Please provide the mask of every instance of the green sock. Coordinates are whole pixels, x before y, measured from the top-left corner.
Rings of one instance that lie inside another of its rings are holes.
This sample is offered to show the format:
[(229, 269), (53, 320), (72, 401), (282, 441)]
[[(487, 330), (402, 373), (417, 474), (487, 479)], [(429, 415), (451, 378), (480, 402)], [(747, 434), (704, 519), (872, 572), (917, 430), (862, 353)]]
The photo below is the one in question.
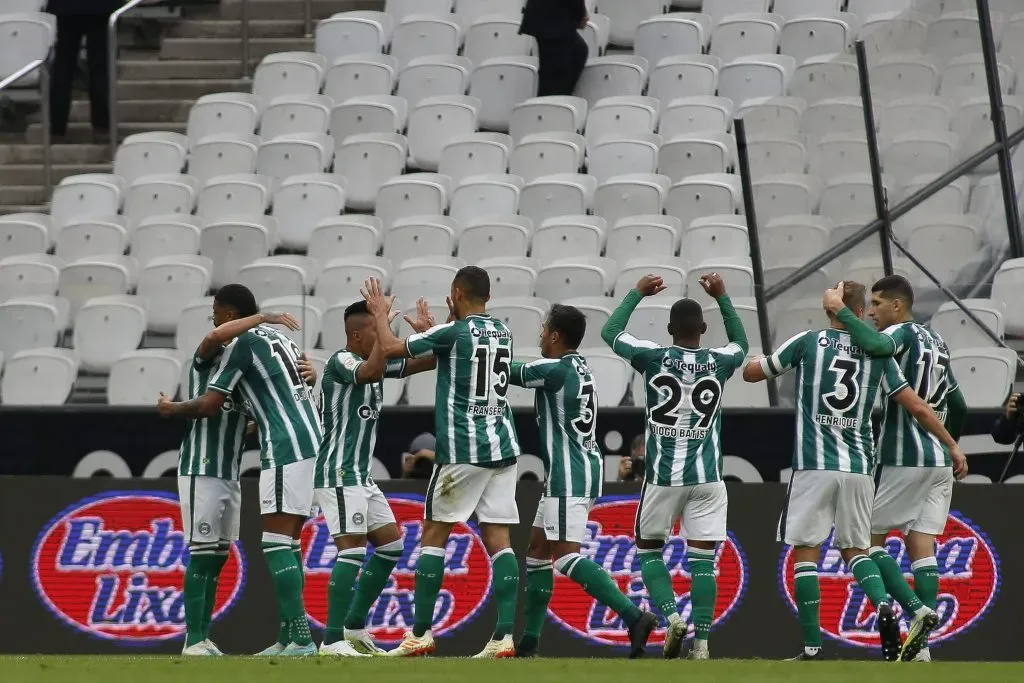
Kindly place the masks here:
[(651, 604), (667, 619), (678, 612), (677, 604), (669, 573), (663, 558), (663, 549), (655, 549), (651, 550), (637, 550), (640, 558), (642, 580), (648, 591)]
[(392, 571), (399, 561), (404, 550), (404, 541), (400, 539), (377, 548), (367, 563), (361, 574), (344, 623), (345, 628), (352, 629), (365, 629), (367, 615), (372, 605), (386, 586)]
[(551, 561), (537, 558), (526, 557), (526, 585), (524, 610), (525, 616), (524, 634), (520, 642), (520, 648), (534, 650), (538, 647), (545, 620), (547, 609), (553, 590), (553, 570)]
[(796, 562), (794, 569), (794, 590), (800, 624), (802, 629), (805, 647), (820, 648), (822, 644), (819, 619), (820, 593), (816, 564), (812, 562)]
[(576, 553), (572, 553), (559, 558), (555, 564), (558, 571), (578, 584), (591, 596), (617, 613), (623, 620), (628, 628), (637, 621), (642, 613), (639, 608), (628, 599), (619, 589), (612, 579), (602, 568), (592, 561)]
[(934, 611), (936, 608), (939, 585), (939, 577), (937, 569), (937, 562), (935, 557), (929, 557), (912, 562), (912, 569), (914, 576), (914, 592), (925, 605)]
[(275, 591), (280, 619), (286, 624), (287, 633), (285, 640), (302, 645), (311, 643), (311, 636), (306, 619), (302, 596), (301, 570), (291, 550), (291, 538), (279, 534), (264, 533), (262, 545), (265, 560), (269, 568)]
[(416, 637), (420, 637), (431, 628), (437, 597), (443, 583), (445, 567), (445, 552), (444, 548), (426, 546), (421, 548), (421, 553), (416, 564), (414, 599), (415, 618), (413, 632)]
[(216, 543), (198, 545), (191, 547), (189, 560), (185, 573), (183, 585), (186, 632), (186, 647), (202, 642), (205, 638), (202, 624), (205, 611), (206, 600), (206, 587), (212, 568)]
[(497, 619), (492, 639), (499, 640), (512, 633), (514, 628), (519, 579), (519, 564), (511, 548), (497, 552), (492, 558), (492, 592), (497, 608)]
[(717, 586), (715, 574), (715, 551), (687, 547), (687, 557), (692, 581), (691, 586), (691, 619), (695, 629), (695, 638), (699, 640), (707, 640), (713, 623), (715, 605), (717, 597)]
[(343, 624), (352, 600), (353, 590), (357, 577), (365, 559), (365, 548), (354, 548), (339, 551), (330, 578), (327, 592), (328, 612), (327, 622), (324, 635), (324, 644), (329, 644), (342, 640), (344, 636)]
[(859, 555), (851, 560), (848, 565), (858, 583), (874, 606), (878, 609), (883, 603), (887, 604), (889, 600), (878, 567), (872, 559), (866, 555)]
[(924, 606), (922, 602), (910, 587), (903, 575), (902, 570), (895, 560), (882, 547), (872, 547), (869, 552), (871, 560), (876, 564), (885, 588), (892, 597), (897, 600), (907, 613), (912, 615), (917, 613)]
[(219, 576), (227, 560), (230, 542), (223, 542), (218, 544), (217, 553), (212, 557), (211, 569), (206, 585), (206, 596), (202, 626), (204, 638), (209, 638), (209, 632), (213, 614), (216, 606), (216, 598), (219, 582)]

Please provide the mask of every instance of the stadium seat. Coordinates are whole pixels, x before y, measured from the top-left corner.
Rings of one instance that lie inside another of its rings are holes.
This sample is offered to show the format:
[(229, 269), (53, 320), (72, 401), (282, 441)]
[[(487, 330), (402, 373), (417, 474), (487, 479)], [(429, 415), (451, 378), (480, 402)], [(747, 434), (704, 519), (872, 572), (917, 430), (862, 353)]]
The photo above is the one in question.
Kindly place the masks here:
[(0, 338), (0, 357), (10, 359), (20, 351), (38, 348), (46, 348), (55, 346), (68, 326), (69, 318), (69, 305), (67, 301), (57, 297), (41, 295), (14, 297), (0, 303), (0, 326), (4, 331)]
[[(190, 109), (187, 126), (187, 136), (195, 157), (195, 146), (204, 138), (226, 136), (251, 135), (255, 132), (264, 103), (263, 99), (254, 94), (229, 92), (201, 96)], [(194, 157), (191, 164), (197, 163)], [(177, 171), (161, 171), (168, 173)]]
[(784, 263), (803, 260), (807, 261), (825, 251), (829, 246), (832, 223), (827, 217), (808, 215), (792, 215), (769, 220), (760, 230), (762, 259), (765, 266), (780, 265)]
[(641, 96), (647, 83), (648, 61), (642, 57), (634, 55), (615, 55), (593, 58), (588, 61), (576, 86), (575, 94), (587, 100), (590, 107), (594, 107), (601, 99), (618, 96)]
[(665, 213), (678, 219), (682, 227), (688, 227), (694, 219), (707, 215), (738, 213), (741, 207), (742, 195), (740, 179), (738, 175), (730, 174), (705, 174), (687, 177), (671, 186), (665, 202)]
[(418, 14), (433, 16), (442, 16), (450, 14), (453, 9), (453, 0), (388, 0), (385, 4), (385, 13), (399, 22), (408, 16)]
[(591, 148), (607, 136), (633, 136), (653, 133), (658, 129), (659, 109), (659, 102), (651, 97), (629, 96), (609, 96), (598, 101), (589, 108), (586, 120), (586, 143)]
[(710, 17), (714, 27), (727, 16), (739, 14), (758, 14), (768, 12), (770, 0), (703, 0), (702, 5), (702, 11)]
[(709, 216), (695, 220), (682, 232), (680, 253), (682, 258), (694, 264), (705, 259), (720, 259), (745, 258), (750, 255), (747, 226), (745, 217), (731, 214)]
[(650, 257), (661, 257), (678, 253), (679, 237), (682, 231), (680, 221), (675, 217), (656, 214), (629, 216), (619, 219), (614, 225), (608, 235), (606, 248), (607, 253), (620, 259)]
[(111, 366), (107, 389), (107, 401), (108, 405), (131, 406), (153, 406), (161, 394), (173, 397), (178, 391), (182, 369), (182, 363), (171, 351), (164, 349), (141, 349), (123, 354)]
[(666, 289), (666, 295), (680, 298), (684, 296), (686, 291), (686, 271), (690, 265), (685, 260), (677, 259), (668, 254), (664, 254), (657, 258), (644, 257), (634, 258), (622, 262), (615, 285), (615, 295), (621, 297), (634, 287), (641, 277), (648, 274), (655, 274), (662, 278)]
[[(952, 111), (948, 99), (934, 95), (911, 95), (890, 100), (879, 113), (881, 122), (881, 137), (890, 142), (896, 135), (925, 131), (945, 132), (950, 129)], [(860, 125), (863, 130), (863, 119)]]
[[(252, 92), (264, 102), (268, 102), (277, 97), (281, 96), (318, 93), (323, 85), (326, 68), (334, 60), (334, 56), (323, 52), (318, 48), (316, 53), (304, 52), (280, 52), (266, 55), (257, 67), (253, 79)], [(317, 30), (319, 40), (320, 26)]]
[(117, 295), (92, 297), (75, 315), (73, 335), (75, 352), (84, 370), (89, 372), (108, 373), (111, 367), (120, 356), (139, 347), (147, 325), (147, 314), (144, 301), (140, 297)]
[(510, 116), (509, 133), (514, 143), (520, 140), (527, 135), (534, 133), (557, 132), (577, 133), (584, 131), (588, 110), (587, 101), (578, 97), (556, 96), (546, 96), (528, 99), (515, 105)]
[(519, 17), (527, 0), (455, 0), (454, 10), (463, 22), (471, 23), (483, 16), (490, 15), (503, 15)]
[(944, 283), (951, 281), (961, 269), (965, 260), (976, 252), (981, 244), (981, 234), (983, 222), (979, 217), (967, 215), (932, 216), (913, 227), (907, 239), (907, 247), (935, 277)]
[(731, 129), (733, 116), (733, 102), (725, 98), (710, 96), (692, 96), (674, 99), (670, 102), (662, 104), (661, 116), (658, 131), (666, 139), (706, 131), (727, 132)]
[[(885, 276), (884, 266), (879, 255), (868, 258), (859, 258), (851, 261), (845, 270), (845, 277), (850, 280), (862, 283), (868, 286)], [(893, 262), (893, 274), (899, 275), (909, 280), (911, 279), (911, 263), (894, 255)]]
[(590, 147), (588, 154), (588, 173), (602, 184), (617, 176), (642, 174), (651, 175), (657, 170), (659, 150), (663, 141), (661, 136), (656, 134), (635, 134), (627, 136), (604, 136), (601, 141)]
[[(740, 107), (747, 99), (782, 96), (786, 95), (796, 68), (795, 60), (787, 55), (764, 54), (742, 57), (723, 65), (718, 74), (718, 95), (729, 99)], [(692, 94), (715, 94), (711, 93), (690, 93)], [(793, 95), (800, 97), (795, 91)]]
[(534, 258), (502, 256), (482, 260), (476, 264), (488, 272), (491, 282), (491, 298), (533, 297), (535, 290), (540, 265)]
[(767, 14), (748, 14), (744, 15), (731, 15), (723, 18), (713, 30), (710, 44), (709, 53), (718, 57), (727, 63), (736, 59), (753, 55), (770, 54), (778, 51), (782, 17)]
[(813, 214), (817, 212), (821, 192), (820, 181), (816, 175), (781, 174), (779, 175), (768, 175), (755, 180), (753, 185), (758, 221), (766, 224), (773, 219), (791, 215)]
[(256, 166), (257, 173), (279, 179), (296, 175), (325, 172), (331, 167), (335, 150), (334, 140), (328, 134), (318, 133), (293, 133), (270, 140), (264, 140), (259, 147)]
[[(931, 319), (930, 326), (947, 344), (953, 351), (978, 347), (994, 346), (994, 341), (972, 321), (951, 301), (941, 305)], [(1006, 305), (1001, 301), (990, 299), (966, 299), (962, 301), (974, 315), (1001, 339), (1005, 334)]]
[[(124, 214), (131, 225), (137, 225), (146, 218), (169, 214), (192, 214), (198, 193), (199, 181), (193, 176), (176, 174), (144, 175), (132, 183), (127, 193), (124, 206)], [(109, 215), (99, 212), (83, 213), (80, 215)]]
[(687, 296), (698, 301), (703, 305), (714, 302), (706, 293), (699, 283), (700, 278), (713, 272), (717, 272), (722, 276), (731, 297), (736, 298), (752, 298), (754, 294), (754, 287), (752, 269), (749, 263), (749, 259), (713, 259), (694, 264), (687, 274)]
[(268, 141), (281, 136), (299, 133), (327, 133), (331, 112), (334, 102), (332, 98), (317, 94), (299, 94), (275, 97), (263, 112), (260, 123), (260, 136)]
[[(962, 214), (967, 212), (971, 193), (971, 186), (968, 177), (961, 177), (945, 187), (914, 209), (911, 215), (915, 216), (929, 216), (945, 214)], [(901, 195), (898, 199), (905, 199), (933, 181), (939, 175), (935, 173), (930, 173), (917, 176), (904, 182), (900, 189)]]
[(737, 107), (737, 115), (743, 117), (748, 136), (765, 135), (793, 135), (801, 133), (803, 117), (807, 108), (806, 102), (800, 98), (782, 96), (749, 98)]
[[(838, 224), (852, 221), (866, 223), (877, 215), (874, 202), (873, 186), (870, 173), (862, 172), (831, 178), (821, 192), (820, 214), (829, 218)], [(891, 195), (896, 189), (895, 180), (886, 174), (883, 178), (883, 184)]]
[[(863, 110), (860, 98), (854, 97), (835, 97), (820, 100), (808, 106), (802, 116), (802, 132), (806, 135), (811, 146), (815, 146), (826, 136), (830, 134), (844, 133), (849, 134), (857, 133), (863, 138), (864, 125)], [(876, 115), (884, 119), (879, 106)]]
[(848, 96), (855, 97), (859, 92), (859, 76), (855, 58), (849, 54), (824, 54), (811, 57), (805, 60), (797, 67), (789, 84), (789, 95), (804, 98), (810, 105), (823, 99)]
[(112, 215), (120, 213), (125, 189), (124, 181), (118, 176), (107, 174), (83, 174), (64, 178), (54, 190), (51, 198), (50, 213), (53, 228), (58, 230), (69, 222), (81, 216)]
[(60, 271), (58, 292), (69, 301), (70, 315), (75, 318), (79, 310), (91, 299), (97, 297), (124, 295), (136, 286), (138, 275), (138, 264), (134, 258), (120, 255), (103, 255), (88, 257), (66, 264)]
[(877, 97), (883, 96), (894, 97), (917, 95), (933, 95), (937, 93), (941, 74), (940, 67), (925, 55), (914, 53), (895, 53), (897, 54), (882, 55), (870, 71), (870, 75), (873, 95)]
[(78, 369), (78, 361), (74, 352), (68, 349), (56, 349), (45, 348), (22, 351), (6, 361), (2, 384), (0, 384), (0, 402), (8, 406), (18, 405), (49, 406), (62, 405), (67, 399), (77, 377)]
[(382, 243), (382, 221), (374, 216), (354, 214), (327, 217), (319, 221), (310, 236), (307, 253), (314, 255), (322, 263), (326, 263), (333, 259), (353, 255), (375, 256), (379, 251)]
[(820, 16), (789, 17), (782, 28), (780, 36), (780, 53), (792, 56), (800, 63), (817, 55), (841, 53), (848, 51), (851, 47), (855, 29), (844, 18), (837, 16)]
[(212, 220), (241, 215), (263, 214), (269, 208), (272, 192), (273, 179), (266, 176), (251, 174), (233, 174), (213, 177), (205, 183), (199, 194), (196, 209), (197, 214), (207, 220)]
[(326, 59), (328, 64), (335, 64), (337, 59), (353, 55), (384, 52), (390, 42), (393, 29), (393, 18), (381, 13), (379, 17), (371, 18), (359, 12), (343, 12), (318, 22), (315, 35), (315, 51)]
[(882, 150), (882, 164), (886, 173), (895, 177), (910, 177), (920, 174), (951, 169), (957, 162), (960, 143), (958, 136), (954, 133), (924, 132), (914, 132), (895, 136), (892, 142)]
[(807, 149), (799, 137), (786, 137), (775, 135), (769, 136), (748, 136), (748, 154), (751, 177), (758, 178), (774, 174), (784, 173), (801, 174), (807, 172), (808, 158)]
[(416, 216), (435, 216), (444, 214), (448, 206), (448, 198), (450, 194), (450, 179), (446, 176), (434, 173), (412, 173), (396, 177), (384, 183), (379, 190), (376, 205), (376, 216), (381, 219), (385, 243), (391, 227), (398, 219)]
[(673, 183), (677, 183), (690, 176), (717, 173), (730, 173), (735, 163), (735, 140), (731, 134), (711, 131), (703, 131), (674, 137), (663, 144), (659, 154), (659, 172), (669, 177)]
[(592, 255), (582, 255), (559, 259), (541, 267), (537, 274), (536, 295), (549, 301), (560, 301), (568, 298), (607, 295), (611, 293), (617, 276), (617, 266), (614, 260)]
[[(948, 11), (929, 21), (925, 52), (945, 65), (955, 58), (979, 51), (980, 44), (980, 25), (976, 11), (973, 7), (971, 12)], [(994, 40), (998, 43), (1002, 24), (1000, 15), (1000, 21), (993, 21)]]
[[(810, 275), (792, 287), (787, 293), (788, 299), (779, 301), (784, 305), (795, 298), (817, 296), (836, 283), (839, 277), (833, 277), (828, 268), (824, 267), (816, 270)], [(778, 264), (773, 264), (764, 268), (764, 278), (766, 287), (773, 287), (805, 265), (806, 261), (797, 257)]]
[[(488, 304), (488, 313), (493, 317), (503, 322), (510, 330), (518, 345), (527, 346), (540, 337), (542, 325), (548, 314), (550, 303), (545, 300), (533, 297), (511, 297), (492, 299)], [(516, 348), (516, 360), (520, 360), (520, 349)]]
[(238, 272), (237, 281), (250, 289), (258, 303), (271, 298), (290, 294), (299, 295), (310, 293), (318, 275), (318, 265), (315, 259), (307, 256), (289, 255), (279, 255), (261, 258), (241, 267)]
[(603, 249), (607, 227), (606, 221), (599, 216), (577, 215), (567, 215), (547, 219), (539, 225), (533, 235), (531, 254), (543, 267), (559, 259), (577, 256), (599, 256)]
[(679, 98), (694, 96), (714, 96), (719, 88), (719, 79), (722, 66), (721, 60), (713, 55), (695, 54), (662, 58), (651, 70), (647, 95), (665, 104)]
[(479, 110), (478, 121), (481, 128), (498, 132), (508, 132), (512, 113), (516, 104), (536, 96), (537, 90), (538, 59), (533, 57), (513, 56), (485, 60), (476, 66), (471, 75), (469, 93), (480, 100), (482, 106)]
[(391, 289), (392, 293), (402, 301), (413, 302), (420, 297), (431, 299), (439, 299), (450, 294), (452, 280), (459, 269), (467, 264), (461, 259), (450, 257), (426, 257), (410, 259), (404, 262), (394, 275)]
[(383, 241), (383, 255), (399, 268), (409, 259), (432, 256), (447, 257), (452, 255), (457, 236), (460, 230), (459, 224), (451, 218), (441, 215), (415, 215), (396, 219), (385, 231)]
[[(340, 302), (346, 306), (362, 298), (360, 290), (368, 278), (378, 278), (385, 288), (389, 288), (393, 269), (392, 264), (385, 258), (369, 256), (352, 256), (332, 259), (323, 267), (317, 279), (315, 291), (318, 296), (326, 300), (331, 305)], [(327, 343), (327, 327), (331, 309), (325, 314), (324, 327), (325, 334), (324, 343), (327, 348), (343, 348), (344, 341), (339, 345)]]
[[(727, 383), (723, 391), (722, 404), (723, 408), (766, 408), (770, 407), (769, 399), (766, 382), (754, 383), (743, 382), (741, 378), (734, 376), (733, 380)], [(761, 354), (760, 349), (750, 349), (744, 364)]]
[(774, 332), (774, 339), (773, 343), (776, 348), (793, 336), (803, 331), (827, 327), (828, 319), (823, 311), (821, 298), (808, 297), (796, 300), (773, 316)]
[(323, 317), (327, 307), (326, 301), (321, 297), (317, 296), (297, 295), (287, 295), (266, 299), (261, 304), (261, 309), (272, 312), (291, 314), (301, 326), (299, 330), (289, 330), (283, 327), (278, 328), (284, 335), (288, 337), (301, 348), (313, 348), (320, 339)]
[(1011, 390), (1018, 367), (1018, 355), (1010, 349), (990, 346), (986, 348), (964, 348), (951, 352), (951, 370), (959, 385), (967, 405), (978, 408), (998, 409), (1002, 408)]
[(653, 342), (662, 346), (670, 346), (674, 343), (668, 331), (668, 325), (671, 306), (675, 301), (669, 297), (646, 298), (636, 307), (627, 324), (626, 331), (638, 339)]
[(405, 98), (388, 95), (364, 95), (348, 99), (335, 105), (330, 113), (329, 132), (336, 142), (344, 141), (348, 137), (352, 135), (372, 133), (402, 133), (406, 128), (408, 116), (408, 105)]
[[(723, 319), (717, 302), (703, 305), (703, 316), (708, 328), (701, 338), (702, 347), (715, 348), (724, 346), (729, 343)], [(732, 300), (734, 308), (744, 327), (748, 340), (752, 343), (759, 339), (759, 325), (757, 309), (755, 301), (751, 299), (740, 298)]]
[(463, 55), (477, 64), (488, 59), (512, 56), (524, 56), (532, 54), (533, 42), (530, 36), (520, 35), (519, 30), (521, 19), (515, 16), (490, 15), (480, 17), (468, 25)]
[[(516, 386), (509, 384), (505, 399), (510, 407), (529, 408), (535, 406), (536, 390), (528, 388)], [(513, 336), (516, 341), (515, 352), (515, 361), (527, 363), (543, 358), (540, 349), (529, 345), (533, 343), (528, 336), (524, 338), (520, 336), (513, 329)]]
[(587, 359), (587, 364), (592, 373), (602, 405), (612, 407), (620, 405), (624, 398), (631, 379), (632, 370), (628, 363), (619, 357), (613, 354), (605, 347), (581, 350), (581, 354)]
[(611, 297), (601, 296), (588, 296), (563, 299), (560, 303), (574, 307), (584, 313), (587, 322), (584, 338), (579, 346), (583, 348), (588, 347), (597, 347), (604, 344), (601, 337), (601, 330), (618, 304), (618, 300)]
[(992, 286), (992, 298), (1003, 302), (1006, 308), (1005, 315), (1005, 330), (1010, 334), (1016, 336), (1024, 336), (1024, 299), (1019, 295), (1024, 289), (1024, 259), (1017, 258), (1004, 261), (995, 275)]
[(57, 233), (54, 254), (66, 262), (86, 257), (107, 254), (121, 254), (125, 252), (128, 239), (127, 220), (120, 216), (98, 216), (90, 218), (85, 217), (69, 222)]
[(340, 143), (335, 159), (336, 168), (344, 170), (359, 168), (357, 173), (350, 172), (346, 177), (346, 203), (348, 208), (359, 211), (368, 211), (373, 210), (380, 186), (393, 177), (401, 174), (404, 169), (407, 155), (408, 141), (404, 135), (375, 133), (350, 136)]
[(683, 54), (700, 54), (705, 52), (710, 38), (710, 19), (707, 15), (675, 13), (667, 14), (651, 13), (636, 26), (634, 49), (635, 54), (645, 58), (652, 65), (657, 65), (661, 60)]
[(420, 57), (411, 60), (402, 70), (398, 78), (397, 95), (405, 99), (411, 112), (426, 97), (447, 96), (465, 96), (469, 88), (473, 62), (465, 57), (452, 54)]
[(513, 215), (518, 212), (523, 185), (523, 179), (517, 176), (500, 174), (492, 175), (469, 176), (463, 179), (453, 191), (451, 197), (449, 215), (465, 226), (477, 219), (492, 215)]
[(42, 253), (8, 256), (0, 260), (0, 302), (15, 297), (45, 295), (54, 296), (57, 292), (60, 271), (64, 264), (62, 260), (54, 256)]
[(843, 0), (775, 0), (773, 7), (773, 12), (786, 18), (787, 21), (806, 16), (827, 16), (839, 12)]
[(578, 215), (588, 213), (592, 207), (597, 187), (596, 179), (591, 176), (578, 174), (559, 174), (538, 178), (524, 186), (521, 193), (519, 211), (523, 215), (529, 217), (538, 225), (548, 218), (564, 215)]
[(584, 162), (587, 146), (583, 136), (575, 133), (552, 132), (533, 134), (523, 137), (516, 145), (512, 152), (509, 163), (510, 173), (521, 177), (528, 183), (542, 176), (558, 174), (571, 174), (579, 172)]
[[(26, 65), (36, 60), (46, 61), (51, 54), (56, 30), (56, 18), (51, 14), (40, 12), (38, 6), (17, 6), (2, 10), (4, 13), (0, 19), (0, 38), (5, 46), (0, 57), (0, 77), (5, 78), (12, 75)], [(37, 71), (16, 81), (15, 87), (37, 86), (40, 77)]]
[(597, 13), (591, 13), (586, 25), (578, 31), (588, 48), (588, 58), (594, 58), (605, 55), (610, 39), (611, 21), (608, 16)]
[(409, 167), (427, 171), (436, 171), (440, 164), (444, 147), (454, 138), (476, 132), (482, 104), (478, 98), (466, 96), (442, 96), (423, 98), (409, 116), (408, 138), (409, 144)]
[(213, 298), (212, 296), (185, 302), (175, 330), (175, 356), (190, 363), (192, 357), (202, 340), (213, 328), (211, 317)]
[(397, 59), (400, 69), (417, 57), (436, 55), (456, 55), (461, 47), (463, 37), (461, 27), (454, 17), (432, 16), (428, 14), (414, 14), (406, 17), (396, 25), (393, 33), (390, 54)]
[(53, 227), (52, 220), (49, 215), (40, 213), (16, 213), (0, 217), (0, 259), (8, 257), (47, 252), (51, 246)]
[(609, 17), (611, 23), (609, 41), (617, 46), (634, 47), (634, 38), (641, 23), (655, 16), (664, 14), (669, 11), (669, 2), (665, 0), (634, 0), (630, 2), (617, 2), (613, 0), (607, 0), (600, 3), (601, 13)]
[(362, 53), (349, 55), (335, 59), (327, 71), (322, 92), (339, 103), (345, 100), (358, 97), (380, 95), (388, 96), (393, 92), (397, 81), (398, 61), (389, 55), (374, 53)]
[(475, 175), (503, 174), (508, 171), (509, 159), (513, 145), (511, 136), (500, 133), (472, 133), (452, 137), (442, 149), (438, 171), (451, 179), (452, 184), (457, 186), (464, 178)]
[(273, 198), (273, 215), (278, 221), (278, 239), (282, 247), (293, 250), (306, 250), (313, 230), (322, 220), (336, 217), (343, 213), (345, 205), (345, 179), (340, 176), (320, 173), (291, 176), (283, 180)]
[(529, 218), (513, 215), (496, 215), (475, 218), (464, 226), (458, 240), (458, 256), (471, 265), (487, 258), (505, 256), (526, 257), (534, 225)]
[(277, 243), (277, 233), (278, 227), (276, 218), (262, 215), (253, 215), (247, 217), (229, 218), (209, 222), (202, 229), (200, 236), (200, 254), (211, 259), (213, 266), (211, 286), (216, 289), (236, 281), (240, 268), (260, 258), (268, 256)]
[(114, 174), (125, 179), (129, 184), (141, 176), (159, 173), (181, 173), (185, 165), (189, 144), (186, 136), (176, 133), (161, 133), (142, 133), (128, 136), (119, 146), (114, 161)]
[(209, 258), (195, 255), (178, 255), (154, 258), (142, 268), (139, 276), (138, 295), (145, 303), (148, 316), (148, 330), (159, 333), (173, 333), (186, 303), (206, 295), (210, 287), (213, 264)]

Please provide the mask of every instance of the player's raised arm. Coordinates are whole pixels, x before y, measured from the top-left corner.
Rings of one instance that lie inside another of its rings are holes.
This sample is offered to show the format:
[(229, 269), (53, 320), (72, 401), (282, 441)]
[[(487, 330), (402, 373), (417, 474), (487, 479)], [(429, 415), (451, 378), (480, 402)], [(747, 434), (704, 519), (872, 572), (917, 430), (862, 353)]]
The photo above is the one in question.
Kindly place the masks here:
[(377, 342), (376, 346), (380, 348), (385, 359), (401, 358), (407, 357), (406, 346), (404, 341), (395, 336), (391, 328), (390, 313), (392, 300), (384, 295), (381, 283), (377, 278), (371, 278), (365, 282), (361, 293), (366, 301), (368, 309), (375, 319), (377, 335)]
[(796, 367), (802, 358), (804, 345), (803, 340), (810, 332), (801, 332), (783, 343), (776, 352), (769, 356), (760, 356), (751, 360), (745, 367), (743, 373), (744, 380), (751, 383), (756, 383), (779, 376)]
[(739, 346), (744, 357), (749, 350), (749, 342), (743, 325), (726, 291), (724, 280), (718, 273), (710, 273), (700, 278), (700, 283), (706, 292), (716, 300), (723, 318), (726, 334), (730, 343)]
[(245, 332), (262, 324), (281, 325), (292, 331), (301, 329), (299, 324), (294, 317), (286, 313), (257, 313), (257, 314), (229, 321), (220, 325), (207, 334), (199, 345), (198, 354), (202, 359), (207, 360), (212, 359), (222, 347)]
[(858, 317), (847, 305), (844, 300), (844, 282), (840, 281), (835, 288), (826, 290), (823, 299), (823, 306), (826, 311), (831, 314), (840, 322), (850, 334), (853, 341), (869, 355), (879, 357), (886, 357), (895, 355), (897, 347), (894, 339), (887, 334), (878, 331)]
[[(414, 333), (421, 334), (436, 326), (436, 322), (430, 310), (427, 298), (420, 297), (416, 303), (416, 315), (415, 319), (408, 316), (404, 316), (405, 321), (409, 324)], [(424, 358), (414, 358), (406, 360), (402, 368), (399, 377), (404, 377), (436, 369), (437, 363), (436, 355)], [(454, 316), (452, 304), (449, 297), (448, 301), (450, 314), (450, 319)]]
[[(387, 375), (387, 371), (390, 364), (380, 343), (380, 337), (378, 332), (377, 342), (373, 344), (371, 351), (366, 360), (359, 363), (356, 368), (354, 378), (357, 384), (364, 384), (377, 382)], [(389, 331), (394, 318), (398, 316), (398, 311), (391, 311), (394, 297), (384, 297), (381, 306), (385, 306), (384, 316)], [(374, 317), (376, 323), (376, 315), (371, 308), (371, 313)], [(404, 364), (399, 362), (400, 366)]]

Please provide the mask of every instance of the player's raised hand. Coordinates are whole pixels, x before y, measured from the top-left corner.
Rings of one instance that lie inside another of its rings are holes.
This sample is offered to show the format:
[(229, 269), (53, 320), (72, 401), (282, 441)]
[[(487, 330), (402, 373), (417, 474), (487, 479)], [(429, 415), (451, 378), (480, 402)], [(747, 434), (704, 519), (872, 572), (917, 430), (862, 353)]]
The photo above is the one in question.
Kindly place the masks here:
[(966, 456), (958, 444), (955, 448), (949, 449), (949, 454), (952, 462), (954, 475), (959, 480), (961, 480), (968, 475), (968, 466)]
[(449, 295), (446, 299), (446, 303), (449, 310), (449, 314), (448, 318), (446, 322), (450, 323), (456, 321), (457, 317), (454, 303), (451, 297)]
[(157, 406), (159, 414), (163, 417), (170, 417), (173, 413), (173, 403), (171, 399), (163, 393), (160, 392)]
[(836, 287), (826, 290), (823, 299), (823, 306), (826, 311), (835, 314), (844, 308), (845, 304), (843, 300), (844, 292), (844, 281), (837, 282)]
[(313, 365), (304, 352), (299, 358), (297, 364), (300, 375), (305, 382), (311, 386), (315, 385), (317, 378), (317, 373)]
[(371, 278), (364, 281), (364, 286), (360, 291), (366, 301), (370, 314), (377, 316), (388, 316), (391, 310), (391, 306), (394, 298), (385, 296), (383, 287), (379, 279), (375, 278)]
[(270, 312), (268, 313), (262, 313), (263, 320), (265, 324), (279, 325), (283, 326), (292, 331), (297, 331), (301, 329), (299, 323), (292, 315), (287, 313)]
[(424, 332), (432, 327), (436, 324), (433, 316), (430, 311), (429, 304), (426, 298), (420, 297), (416, 303), (416, 318), (414, 319), (407, 315), (403, 318), (415, 332), (420, 333)]
[(716, 299), (726, 294), (726, 288), (723, 278), (716, 272), (712, 272), (701, 277), (699, 281), (706, 293)]
[(659, 276), (649, 274), (642, 277), (638, 282), (635, 289), (640, 292), (642, 296), (654, 296), (667, 288), (664, 284), (663, 279)]

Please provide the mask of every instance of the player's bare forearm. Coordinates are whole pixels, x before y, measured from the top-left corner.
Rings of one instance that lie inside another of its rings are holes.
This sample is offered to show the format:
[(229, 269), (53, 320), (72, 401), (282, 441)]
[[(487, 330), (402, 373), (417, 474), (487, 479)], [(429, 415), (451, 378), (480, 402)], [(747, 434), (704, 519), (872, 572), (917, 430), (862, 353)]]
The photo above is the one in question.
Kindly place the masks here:
[(957, 448), (957, 442), (945, 427), (939, 417), (929, 405), (908, 387), (895, 394), (895, 400), (910, 413), (915, 420), (930, 433), (935, 436), (948, 448)]
[(749, 342), (745, 330), (739, 317), (735, 310), (730, 298), (726, 293), (717, 298), (717, 300), (722, 316), (727, 337), (730, 343), (734, 343), (741, 347), (746, 354), (749, 349)]
[(179, 417), (195, 419), (211, 417), (219, 412), (225, 401), (225, 395), (219, 392), (210, 390), (200, 396), (192, 400), (181, 402), (172, 402), (161, 399), (157, 409), (163, 417)]
[(763, 356), (760, 356), (748, 362), (743, 371), (743, 379), (749, 383), (754, 383), (766, 381), (768, 377), (762, 365)]
[(365, 384), (378, 381), (383, 378), (387, 363), (385, 358), (383, 349), (379, 342), (374, 345), (368, 358), (358, 366), (356, 373), (356, 379), (359, 384)]
[(377, 332), (377, 345), (381, 348), (385, 361), (391, 359), (407, 357), (407, 352), (405, 340), (400, 339), (393, 333), (388, 314), (374, 314), (375, 323)]
[(198, 352), (201, 358), (208, 360), (214, 356), (220, 348), (245, 332), (262, 324), (280, 324), (285, 326), (289, 329), (295, 330), (299, 329), (298, 323), (289, 314), (265, 313), (260, 313), (240, 319), (232, 320), (217, 327), (205, 336), (200, 345)]
[(432, 356), (425, 358), (414, 358), (406, 361), (404, 376), (408, 377), (412, 375), (435, 370), (437, 366), (437, 358)]

